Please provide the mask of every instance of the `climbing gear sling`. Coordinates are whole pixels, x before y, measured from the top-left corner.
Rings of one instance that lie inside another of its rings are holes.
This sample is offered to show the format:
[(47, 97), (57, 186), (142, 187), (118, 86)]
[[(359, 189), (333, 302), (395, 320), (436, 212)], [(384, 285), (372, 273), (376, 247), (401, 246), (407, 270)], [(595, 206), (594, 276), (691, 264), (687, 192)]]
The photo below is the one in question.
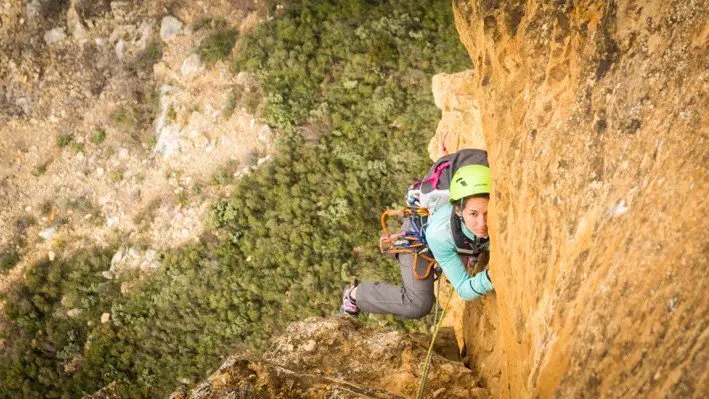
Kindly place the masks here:
[[(424, 229), (428, 215), (428, 210), (421, 207), (407, 207), (407, 208), (392, 210), (387, 210), (382, 213), (380, 220), (382, 228), (384, 234), (379, 238), (379, 247), (381, 252), (394, 255), (404, 253), (413, 255), (412, 266), (412, 271), (415, 278), (419, 280), (426, 280), (429, 276), (436, 262), (426, 244), (424, 234)], [(388, 228), (387, 221), (389, 218), (394, 216), (404, 218), (404, 230), (396, 233), (391, 233)], [(428, 262), (424, 274), (418, 273), (417, 266), (419, 256)]]

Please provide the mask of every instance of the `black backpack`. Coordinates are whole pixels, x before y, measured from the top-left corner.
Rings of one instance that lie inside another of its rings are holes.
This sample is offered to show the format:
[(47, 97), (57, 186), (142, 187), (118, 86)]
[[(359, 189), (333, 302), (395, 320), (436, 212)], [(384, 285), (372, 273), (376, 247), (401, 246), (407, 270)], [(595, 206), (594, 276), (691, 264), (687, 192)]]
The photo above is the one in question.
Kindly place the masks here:
[(412, 206), (426, 208), (431, 215), (438, 209), (449, 202), (450, 195), (449, 190), (451, 181), (454, 174), (460, 167), (476, 164), (480, 165), (489, 166), (486, 151), (478, 149), (462, 149), (455, 153), (443, 156), (436, 161), (429, 170), (425, 177), (415, 182), (409, 187), (407, 197), (407, 205)]

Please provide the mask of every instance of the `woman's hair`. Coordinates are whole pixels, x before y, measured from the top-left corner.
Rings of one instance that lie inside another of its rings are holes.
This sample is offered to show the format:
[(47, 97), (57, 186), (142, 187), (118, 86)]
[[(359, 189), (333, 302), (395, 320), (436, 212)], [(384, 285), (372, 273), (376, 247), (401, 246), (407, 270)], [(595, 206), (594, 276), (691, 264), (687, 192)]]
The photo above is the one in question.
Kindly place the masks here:
[(489, 193), (480, 193), (463, 198), (458, 201), (456, 201), (453, 205), (455, 211), (458, 212), (463, 211), (461, 210), (465, 208), (465, 205), (469, 199), (474, 198), (485, 198), (489, 200), (491, 198), (490, 197)]

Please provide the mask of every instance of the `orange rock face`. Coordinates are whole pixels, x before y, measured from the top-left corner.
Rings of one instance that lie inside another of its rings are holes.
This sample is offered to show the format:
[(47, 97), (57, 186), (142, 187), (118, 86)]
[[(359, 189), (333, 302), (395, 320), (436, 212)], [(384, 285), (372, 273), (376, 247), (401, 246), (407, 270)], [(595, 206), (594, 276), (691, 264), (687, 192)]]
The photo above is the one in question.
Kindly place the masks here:
[(709, 279), (707, 275), (709, 240), (707, 116), (709, 112), (709, 28), (707, 3), (683, 1), (542, 1), (532, 2), (455, 0), (456, 25), (473, 63), (473, 70), (454, 75), (440, 75), (434, 86), (444, 121), (430, 147), (432, 158), (474, 144), (481, 133), (490, 155), (494, 188), (489, 222), (492, 236), (491, 273), (496, 293), (480, 301), (462, 304), (456, 312), (471, 366), (480, 372), (494, 397), (705, 397), (709, 392)]

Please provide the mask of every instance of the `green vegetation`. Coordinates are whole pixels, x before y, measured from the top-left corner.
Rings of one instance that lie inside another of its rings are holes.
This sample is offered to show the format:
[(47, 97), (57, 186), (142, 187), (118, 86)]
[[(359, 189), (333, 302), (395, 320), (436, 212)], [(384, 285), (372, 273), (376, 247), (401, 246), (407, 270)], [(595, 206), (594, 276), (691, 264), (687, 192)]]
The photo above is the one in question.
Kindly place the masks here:
[(88, 195), (86, 195), (74, 199), (68, 202), (66, 206), (74, 211), (79, 212), (83, 215), (100, 216), (101, 214), (101, 210), (97, 202), (92, 200)]
[(240, 102), (243, 96), (244, 92), (244, 87), (241, 85), (236, 85), (229, 93), (227, 98), (227, 102), (225, 106), (222, 110), (222, 116), (225, 118), (229, 118), (233, 113), (237, 106)]
[(183, 190), (176, 194), (176, 198), (179, 204), (183, 206), (186, 206), (188, 203), (188, 194), (187, 192)]
[(140, 225), (147, 224), (151, 223), (154, 219), (157, 211), (162, 204), (162, 199), (158, 198), (154, 198), (140, 211), (134, 216), (133, 220), (136, 225)]
[(108, 177), (111, 182), (116, 183), (117, 183), (123, 180), (123, 171), (121, 170), (113, 170), (108, 173)]
[(22, 250), (27, 246), (26, 231), (30, 226), (37, 224), (34, 217), (26, 215), (23, 215), (16, 218), (13, 225), (12, 237), (8, 243), (0, 247), (0, 273), (4, 273), (13, 268), (22, 258)]
[(61, 148), (65, 147), (71, 143), (74, 137), (70, 134), (61, 134), (57, 136), (56, 141), (57, 146)]
[[(241, 43), (234, 69), (254, 72), (264, 87), (263, 117), (280, 132), (274, 158), (242, 179), (232, 196), (216, 202), (212, 216), (214, 228), (200, 243), (163, 254), (162, 268), (134, 285), (125, 295), (116, 293), (121, 281), (102, 279), (101, 272), (110, 268), (110, 251), (76, 255), (72, 258), (33, 266), (25, 282), (12, 290), (4, 310), (11, 324), (0, 364), (1, 397), (78, 397), (115, 380), (123, 397), (166, 397), (181, 380), (199, 381), (229, 354), (239, 349), (263, 349), (271, 333), (278, 333), (291, 321), (314, 315), (328, 315), (337, 311), (341, 287), (354, 276), (397, 281), (398, 267), (377, 253), (378, 213), (401, 199), (407, 184), (427, 168), (426, 146), (440, 116), (429, 93), (432, 73), (467, 68), (466, 52), (458, 42), (448, 5), (433, 1), (331, 1), (296, 3), (268, 23), (261, 24)], [(403, 322), (390, 317), (374, 317), (370, 321), (405, 328), (419, 327), (421, 322)], [(101, 313), (111, 312), (111, 322), (100, 324)], [(69, 309), (81, 309), (77, 317), (66, 316)]]
[(252, 167), (257, 165), (259, 159), (265, 156), (265, 152), (261, 149), (257, 148), (253, 148), (248, 151), (248, 152), (244, 160), (244, 164), (249, 167)]
[(126, 70), (132, 73), (147, 76), (152, 75), (152, 71), (154, 64), (158, 62), (163, 56), (163, 44), (158, 40), (154, 40), (148, 43), (147, 43), (144, 49), (136, 53), (132, 61), (126, 65)]
[(84, 144), (80, 143), (75, 143), (72, 147), (72, 148), (75, 153), (84, 152), (85, 148)]
[(230, 160), (216, 169), (212, 175), (210, 180), (210, 184), (217, 186), (221, 186), (229, 184), (234, 181), (234, 175), (237, 171), (239, 167), (239, 162), (235, 160)]
[(198, 52), (202, 61), (207, 65), (211, 65), (221, 60), (226, 60), (229, 56), (236, 42), (237, 33), (235, 29), (227, 27), (219, 24), (208, 36), (203, 39), (198, 48)]
[(14, 224), (15, 234), (20, 236), (25, 234), (27, 229), (32, 226), (36, 224), (36, 220), (33, 216), (29, 215), (21, 215), (15, 219)]
[(3, 273), (13, 268), (19, 261), (21, 257), (17, 250), (14, 247), (14, 245), (7, 245), (0, 248), (0, 273)]
[(177, 113), (173, 105), (171, 104), (168, 109), (167, 111), (166, 118), (167, 123), (171, 123), (175, 121), (177, 118)]
[[(103, 312), (110, 309), (110, 304), (120, 293), (118, 282), (103, 279), (100, 274), (110, 260), (108, 252), (77, 255), (72, 261), (42, 261), (28, 269), (25, 280), (12, 290), (6, 299), (5, 314), (13, 322), (3, 334), (12, 337), (11, 351), (4, 354), (0, 374), (3, 388), (0, 397), (60, 397), (64, 395), (80, 397), (82, 392), (79, 386), (96, 386), (89, 380), (93, 376), (82, 373), (74, 380), (64, 373), (64, 366), (80, 355), (91, 355), (92, 349), (84, 350), (87, 339), (92, 329), (100, 330), (102, 326), (94, 326)], [(68, 317), (65, 312), (75, 308), (81, 310), (80, 316), (73, 318)]]
[(246, 109), (249, 114), (253, 115), (257, 115), (262, 99), (259, 93), (257, 93), (251, 92), (249, 96), (246, 99)]
[(246, 91), (243, 85), (236, 85), (229, 93), (225, 107), (222, 110), (223, 117), (228, 118), (232, 115), (235, 109), (240, 106), (244, 106), (249, 114), (256, 115), (259, 109), (259, 106), (262, 102), (262, 93), (251, 91)]
[(43, 216), (49, 216), (52, 211), (54, 208), (54, 203), (50, 200), (44, 200), (40, 205), (40, 210)]
[(104, 129), (98, 129), (94, 134), (94, 135), (91, 140), (94, 144), (98, 145), (105, 141), (106, 135), (106, 133)]
[(46, 173), (47, 167), (47, 162), (36, 167), (32, 174), (35, 176), (39, 176), (45, 173)]
[(149, 43), (140, 55), (141, 57), (145, 59), (145, 62), (151, 66), (162, 58), (163, 52), (162, 44), (158, 41), (153, 41)]
[(112, 121), (116, 127), (122, 130), (134, 130), (138, 122), (138, 118), (136, 109), (129, 106), (124, 105), (118, 107), (112, 112), (110, 116)]
[(228, 26), (228, 22), (222, 18), (204, 18), (194, 25), (194, 31), (198, 31), (204, 28), (225, 28)]
[[(130, 92), (131, 96), (128, 103), (117, 106), (110, 114), (111, 122), (112, 126), (122, 132), (128, 133), (135, 143), (142, 143), (147, 139), (146, 135), (150, 133), (152, 124), (159, 107), (159, 95), (158, 90), (153, 87), (138, 89)], [(105, 131), (103, 134), (105, 140)]]
[(158, 141), (158, 137), (154, 134), (153, 134), (149, 136), (146, 144), (148, 148), (154, 148), (156, 145)]

